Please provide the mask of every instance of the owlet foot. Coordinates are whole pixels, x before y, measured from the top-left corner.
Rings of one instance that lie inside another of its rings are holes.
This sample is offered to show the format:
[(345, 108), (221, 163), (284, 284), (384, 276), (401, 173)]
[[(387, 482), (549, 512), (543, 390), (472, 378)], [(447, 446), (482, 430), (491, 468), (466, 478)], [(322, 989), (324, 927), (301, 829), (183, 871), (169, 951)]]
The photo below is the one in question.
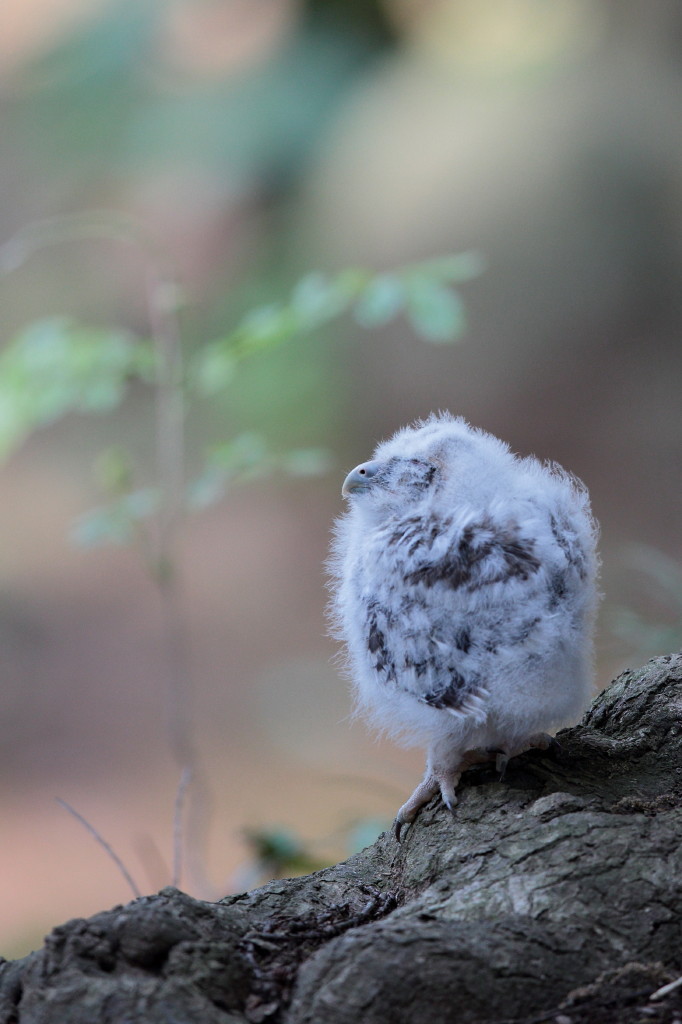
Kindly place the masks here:
[(434, 795), (440, 791), (443, 802), (449, 811), (454, 815), (457, 802), (456, 788), (464, 771), (473, 765), (487, 762), (495, 758), (495, 754), (487, 751), (478, 750), (464, 752), (455, 769), (448, 769), (435, 765), (427, 769), (425, 776), (409, 798), (399, 810), (394, 821), (393, 830), (397, 841), (401, 843), (401, 833), (404, 826), (412, 824), (421, 808), (431, 800)]
[(401, 831), (404, 826), (412, 823), (420, 810), (439, 791), (439, 783), (433, 776), (428, 773), (427, 774), (404, 804), (400, 807), (393, 824), (393, 829), (396, 840), (401, 843)]

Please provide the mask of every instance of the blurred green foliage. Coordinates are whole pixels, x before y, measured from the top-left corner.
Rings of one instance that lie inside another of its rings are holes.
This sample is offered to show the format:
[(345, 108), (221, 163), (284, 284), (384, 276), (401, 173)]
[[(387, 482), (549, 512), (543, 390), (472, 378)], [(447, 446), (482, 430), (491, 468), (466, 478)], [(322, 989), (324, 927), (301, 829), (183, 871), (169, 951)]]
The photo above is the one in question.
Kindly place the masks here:
[(243, 64), (221, 76), (183, 80), (163, 63), (160, 45), (169, 13), (166, 0), (116, 0), (26, 70), (6, 128), (17, 132), (39, 164), (50, 166), (53, 175), (76, 172), (80, 186), (95, 178), (153, 169), (195, 167), (228, 183), (231, 191), (252, 187), (255, 180), (267, 181), (269, 189), (289, 180), (313, 145), (338, 95), (384, 42), (386, 33), (374, 31), (378, 18), (349, 18), (338, 5), (338, 17), (323, 10), (327, 3), (317, 3), (318, 10), (305, 12), (294, 31), (284, 33), (277, 48), (266, 59)]
[(189, 370), (200, 391), (210, 395), (230, 384), (240, 361), (262, 350), (271, 350), (301, 335), (313, 332), (348, 310), (360, 326), (367, 328), (382, 327), (401, 314), (407, 315), (417, 335), (431, 342), (449, 342), (461, 335), (466, 326), (461, 299), (451, 286), (465, 282), (483, 272), (483, 261), (479, 254), (471, 252), (407, 266), (388, 273), (375, 274), (365, 269), (351, 268), (332, 276), (318, 272), (307, 274), (295, 285), (288, 302), (263, 306), (249, 312), (235, 329), (222, 338), (201, 346)]
[(78, 325), (65, 318), (55, 317), (34, 322), (9, 343), (0, 354), (0, 458), (6, 458), (36, 429), (50, 424), (70, 412), (109, 413), (121, 404), (131, 377), (151, 382), (154, 370), (151, 346), (127, 333), (116, 330), (99, 330)]
[[(6, 72), (0, 106), (2, 121), (3, 235), (17, 234), (0, 249), (4, 336), (0, 345), (0, 461), (10, 458), (32, 434), (71, 416), (98, 415), (104, 429), (83, 431), (90, 454), (102, 433), (132, 438), (130, 447), (109, 444), (95, 459), (94, 476), (105, 503), (80, 518), (72, 533), (78, 544), (137, 543), (149, 553), (150, 531), (167, 513), (167, 476), (140, 466), (154, 443), (148, 410), (164, 389), (163, 344), (145, 324), (142, 296), (156, 304), (167, 282), (159, 252), (185, 255), (190, 300), (177, 295), (160, 316), (173, 319), (182, 339), (183, 372), (173, 384), (185, 435), (175, 454), (195, 474), (195, 447), (202, 448), (201, 466), (183, 496), (186, 510), (217, 502), (233, 484), (275, 473), (306, 477), (326, 471), (329, 454), (298, 444), (299, 438), (321, 437), (313, 425), (329, 417), (324, 382), (328, 347), (320, 343), (323, 327), (345, 312), (361, 321), (360, 302), (370, 303), (374, 274), (306, 275), (278, 305), (263, 299), (282, 295), (305, 263), (304, 247), (293, 243), (287, 204), (329, 129), (337, 104), (391, 37), (378, 0), (305, 0), (267, 41), (271, 4), (244, 6), (237, 29), (264, 16), (266, 46), (249, 54), (249, 25), (244, 51), (216, 72), (187, 67), (173, 40), (173, 17), (183, 5), (190, 18), (220, 4), (170, 4), (165, 0), (114, 0), (62, 20), (59, 9), (43, 12), (36, 50), (27, 49)], [(271, 862), (296, 861), (296, 850), (274, 841), (258, 855)], [(155, 295), (141, 295), (146, 269), (157, 279)], [(60, 246), (34, 262), (26, 271), (27, 259), (48, 246)], [(128, 245), (122, 254), (108, 252), (111, 240)], [(84, 247), (66, 250), (61, 243), (86, 239)], [(138, 217), (155, 246), (140, 236)], [(410, 313), (404, 300), (393, 311)]]
[(203, 473), (193, 481), (188, 490), (188, 507), (198, 509), (206, 507), (223, 497), (232, 483), (244, 482), (266, 476), (278, 471), (293, 477), (308, 477), (321, 475), (329, 469), (332, 463), (328, 452), (319, 448), (293, 449), (283, 453), (278, 453), (272, 450), (263, 436), (253, 432), (245, 432), (228, 441), (209, 446), (205, 455), (205, 467)]
[[(293, 830), (280, 826), (270, 826), (245, 830), (244, 835), (249, 851), (249, 860), (242, 870), (242, 881), (250, 887), (263, 884), (271, 879), (298, 876), (322, 869), (334, 863), (327, 855), (316, 852), (319, 841), (307, 841)], [(334, 839), (342, 839), (344, 856), (352, 856), (374, 843), (380, 834), (391, 827), (390, 820), (369, 817), (354, 820), (345, 824)]]
[(318, 857), (308, 849), (305, 841), (288, 828), (272, 826), (265, 828), (245, 830), (244, 835), (250, 854), (248, 866), (248, 883), (250, 887), (261, 884), (273, 878), (292, 877), (307, 874), (329, 866), (326, 860)]
[(648, 545), (639, 544), (628, 547), (623, 554), (623, 563), (639, 577), (640, 596), (647, 599), (648, 606), (658, 607), (660, 617), (659, 621), (651, 621), (650, 615), (645, 617), (635, 606), (617, 605), (610, 609), (610, 631), (619, 640), (619, 645), (641, 657), (660, 655), (680, 649), (682, 645), (682, 565), (661, 551)]
[[(186, 358), (180, 338), (177, 289), (156, 270), (150, 278), (149, 306), (162, 314), (153, 316), (151, 339), (116, 329), (93, 329), (65, 317), (46, 318), (30, 324), (8, 343), (0, 356), (0, 458), (7, 458), (32, 432), (72, 413), (109, 414), (123, 405), (131, 381), (153, 388), (156, 399), (177, 402), (178, 430), (185, 432), (187, 414), (216, 396), (230, 399), (240, 367), (255, 356), (268, 355), (306, 335), (318, 340), (323, 327), (347, 313), (363, 328), (382, 327), (399, 315), (407, 316), (417, 334), (427, 341), (442, 343), (459, 337), (466, 326), (457, 287), (483, 271), (482, 257), (473, 252), (424, 261), (379, 274), (358, 267), (331, 275), (315, 272), (304, 275), (294, 286), (287, 301), (252, 308), (225, 336), (195, 346)], [(298, 448), (282, 452), (272, 447), (260, 433), (249, 431), (228, 439), (213, 440), (205, 447), (203, 472), (185, 488), (184, 509), (203, 508), (221, 498), (232, 484), (277, 472), (307, 477), (325, 472), (331, 460), (320, 448)], [(118, 445), (98, 455), (94, 474), (109, 503), (86, 514), (76, 525), (72, 536), (80, 544), (124, 543), (143, 538), (142, 526), (168, 506), (162, 483), (139, 487), (133, 453)], [(3, 247), (5, 274), (13, 272), (39, 248), (98, 234), (143, 245), (140, 232), (103, 211), (95, 211), (89, 224), (86, 214), (35, 224)], [(181, 460), (185, 442), (178, 442), (177, 458)], [(177, 467), (176, 475), (182, 479), (185, 467)]]
[[(263, 29), (263, 50), (248, 48), (272, 16), (257, 4), (238, 15), (233, 47), (218, 70), (183, 64), (187, 52), (196, 55), (194, 36), (211, 4), (186, 5), (181, 20), (189, 34), (179, 39), (174, 18), (182, 6), (159, 0), (117, 0), (74, 22), (72, 30), (55, 34), (56, 43), (19, 67), (2, 99), (4, 170), (9, 183), (6, 228), (48, 216), (67, 219), (80, 217), (85, 238), (88, 207), (98, 203), (123, 211), (140, 211), (156, 244), (166, 251), (205, 245), (196, 261), (207, 275), (199, 281), (200, 302), (188, 301), (182, 317), (190, 377), (215, 398), (195, 420), (191, 443), (220, 430), (286, 430), (288, 444), (302, 445), (304, 436), (322, 436), (330, 418), (329, 350), (310, 342), (310, 330), (333, 317), (331, 296), (323, 294), (317, 274), (301, 281), (299, 291), (278, 308), (262, 304), (266, 296), (280, 296), (306, 263), (290, 210), (297, 184), (307, 172), (332, 123), (336, 107), (389, 42), (391, 33), (379, 2), (312, 0), (295, 7), (271, 35)], [(108, 320), (140, 334), (138, 295), (105, 294), (106, 285), (84, 276), (78, 259), (67, 254), (54, 269), (22, 276), (5, 307), (5, 323), (16, 325), (66, 311), (84, 324)], [(238, 361), (261, 350), (268, 359), (251, 359), (226, 412), (220, 400)], [(252, 306), (252, 319), (228, 337), (220, 337), (223, 323), (234, 323)], [(286, 339), (297, 348), (284, 357), (274, 349)], [(127, 216), (117, 211), (105, 235), (114, 238), (114, 219)], [(221, 240), (206, 239), (217, 224)], [(229, 39), (230, 20), (218, 23)], [(213, 335), (217, 344), (203, 345)]]

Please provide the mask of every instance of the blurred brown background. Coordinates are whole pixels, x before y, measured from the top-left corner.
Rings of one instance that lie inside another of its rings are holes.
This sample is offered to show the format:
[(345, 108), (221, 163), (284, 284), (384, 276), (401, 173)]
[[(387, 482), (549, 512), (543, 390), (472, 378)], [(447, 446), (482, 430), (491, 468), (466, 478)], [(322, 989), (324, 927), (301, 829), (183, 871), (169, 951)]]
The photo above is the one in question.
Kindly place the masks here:
[[(183, 879), (190, 892), (211, 898), (252, 882), (258, 872), (242, 830), (292, 830), (312, 859), (339, 858), (388, 819), (421, 770), (421, 755), (374, 742), (349, 716), (349, 700), (326, 635), (323, 560), (344, 474), (388, 434), (411, 419), (445, 407), (507, 439), (515, 450), (557, 460), (587, 481), (602, 528), (606, 600), (599, 644), (599, 681), (674, 642), (682, 606), (680, 527), (682, 184), (682, 12), (676, 0), (358, 0), (5, 0), (0, 10), (0, 244), (35, 219), (103, 207), (124, 212), (143, 224), (186, 289), (183, 328), (188, 349), (226, 332), (249, 307), (282, 295), (303, 271), (358, 265), (380, 268), (471, 247), (485, 254), (488, 270), (462, 289), (470, 328), (456, 345), (419, 342), (403, 322), (370, 334), (347, 322), (245, 364), (227, 401), (208, 403), (188, 421), (188, 474), (204, 441), (252, 428), (286, 446), (324, 445), (336, 461), (331, 473), (314, 480), (266, 480), (243, 486), (186, 524), (181, 542), (195, 694), (194, 730), (211, 791), (207, 852)], [(158, 598), (134, 551), (124, 548), (79, 549), (68, 541), (72, 520), (99, 500), (90, 469), (99, 449), (115, 441), (131, 445), (143, 466), (152, 464), (153, 432), (149, 396), (139, 389), (113, 418), (74, 416), (34, 436), (2, 469), (0, 516), (0, 800), (1, 954), (17, 955), (34, 946), (51, 925), (129, 898), (125, 883), (87, 833), (53, 799), (67, 799), (114, 845), (146, 892), (169, 881), (177, 771), (166, 744), (167, 700)], [(1, 280), (3, 344), (30, 321), (54, 314), (148, 333), (140, 258), (127, 248), (95, 240), (44, 250)]]

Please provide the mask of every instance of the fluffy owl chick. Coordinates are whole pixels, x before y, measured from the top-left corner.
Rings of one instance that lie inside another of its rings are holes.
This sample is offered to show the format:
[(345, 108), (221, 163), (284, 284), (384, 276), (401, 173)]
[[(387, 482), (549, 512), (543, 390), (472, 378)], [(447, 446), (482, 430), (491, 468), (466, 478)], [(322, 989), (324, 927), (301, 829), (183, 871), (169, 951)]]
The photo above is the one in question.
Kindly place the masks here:
[(396, 815), (396, 836), (438, 790), (451, 811), (457, 802), (455, 789), (465, 767), (495, 757), (501, 762), (533, 746), (548, 747), (549, 732), (579, 717), (592, 691), (592, 631), (597, 598), (596, 530), (585, 486), (558, 466), (514, 456), (506, 443), (445, 413), (403, 429), (377, 447), (373, 459), (354, 468), (343, 484), (349, 510), (337, 521), (331, 559), (334, 627), (346, 647), (358, 708), (383, 730), (409, 746), (424, 746), (428, 752), (424, 779)]

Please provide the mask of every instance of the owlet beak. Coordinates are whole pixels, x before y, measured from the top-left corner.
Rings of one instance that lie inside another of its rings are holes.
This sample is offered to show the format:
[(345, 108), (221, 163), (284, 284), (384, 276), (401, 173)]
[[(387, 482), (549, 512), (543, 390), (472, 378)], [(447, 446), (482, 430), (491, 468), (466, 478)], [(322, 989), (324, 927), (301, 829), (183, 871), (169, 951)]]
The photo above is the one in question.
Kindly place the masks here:
[(372, 480), (376, 475), (381, 467), (381, 463), (377, 461), (370, 461), (358, 466), (349, 473), (344, 482), (342, 489), (342, 495), (347, 497), (353, 494), (361, 493), (369, 489)]

